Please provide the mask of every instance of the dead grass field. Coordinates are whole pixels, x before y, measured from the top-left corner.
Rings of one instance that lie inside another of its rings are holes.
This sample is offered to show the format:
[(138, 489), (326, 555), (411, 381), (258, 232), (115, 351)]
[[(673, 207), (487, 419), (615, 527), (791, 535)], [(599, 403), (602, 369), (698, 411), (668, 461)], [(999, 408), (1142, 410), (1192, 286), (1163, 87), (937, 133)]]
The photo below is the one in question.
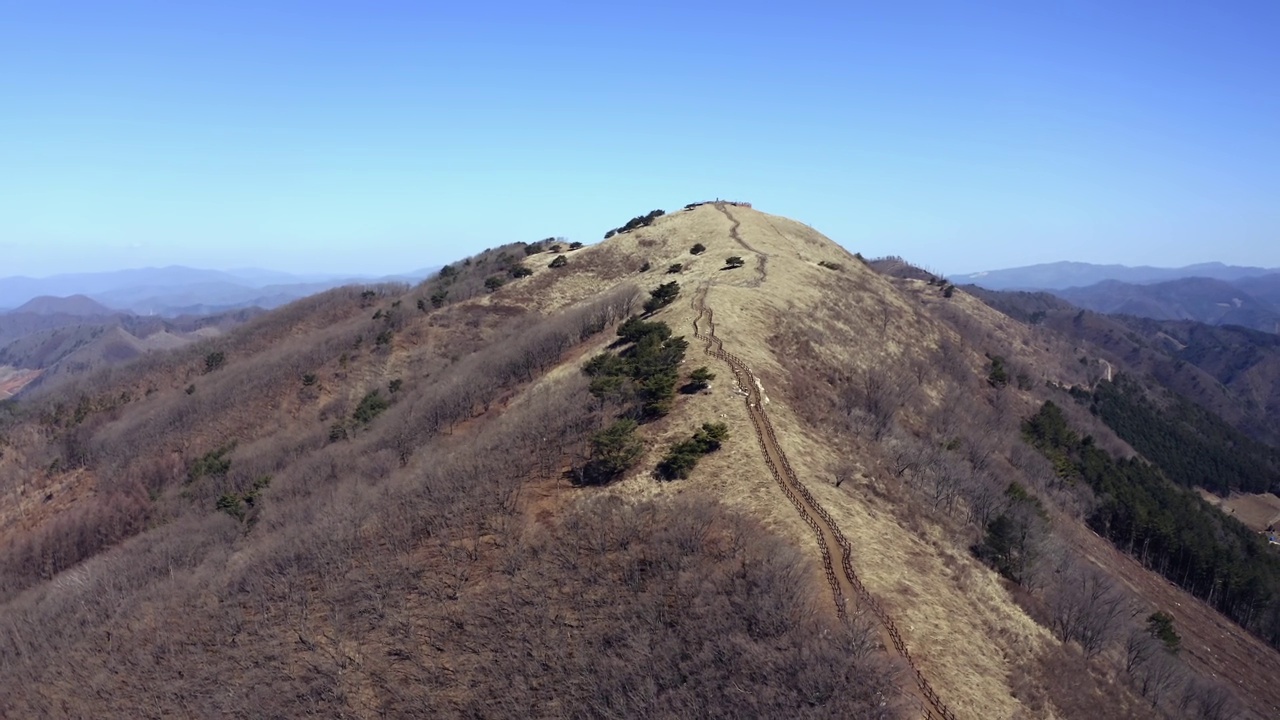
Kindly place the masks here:
[[(654, 226), (613, 239), (608, 244), (649, 259), (656, 272), (677, 261), (685, 265), (680, 275), (650, 277), (651, 284), (677, 278), (687, 297), (700, 283), (711, 282), (706, 303), (715, 310), (718, 334), (729, 351), (743, 358), (762, 380), (770, 414), (784, 448), (802, 480), (835, 517), (855, 548), (855, 566), (868, 586), (894, 616), (920, 666), (943, 698), (961, 718), (1017, 717), (1020, 708), (1008, 680), (1018, 665), (1031, 662), (1052, 638), (1017, 606), (994, 574), (926, 525), (910, 530), (898, 515), (901, 509), (869, 492), (865, 483), (834, 488), (829, 478), (835, 439), (816, 437), (770, 389), (792, 373), (806, 371), (773, 352), (768, 336), (796, 313), (866, 322), (846, 327), (830, 349), (850, 363), (899, 361), (933, 340), (941, 330), (923, 317), (910, 324), (895, 321), (884, 341), (868, 347), (857, 342), (868, 337), (868, 326), (888, 306), (896, 318), (919, 315), (909, 299), (851, 255), (802, 224), (739, 207), (728, 208), (745, 243), (768, 256), (766, 279), (756, 288), (757, 268), (747, 251), (730, 237), (731, 220), (711, 205), (658, 219)], [(684, 405), (653, 429), (651, 450), (638, 467), (651, 468), (667, 444), (688, 434), (701, 422), (713, 419), (728, 423), (734, 438), (723, 450), (700, 463), (687, 485), (712, 491), (730, 505), (752, 513), (805, 549), (813, 564), (808, 575), (819, 590), (826, 587), (814, 537), (771, 478), (763, 462), (740, 396), (735, 394), (728, 366), (706, 358), (695, 344), (686, 361), (692, 368), (706, 363), (718, 376), (710, 393)], [(661, 484), (641, 470), (611, 491), (634, 497), (682, 491), (681, 483)], [(694, 312), (687, 300), (660, 312), (658, 318), (691, 335)], [(844, 293), (833, 293), (825, 282), (833, 272), (816, 264), (823, 260), (842, 265), (852, 287)], [(724, 258), (738, 254), (748, 261), (744, 268), (724, 271)], [(687, 249), (697, 241), (708, 247), (704, 255), (692, 256)]]
[[(923, 281), (890, 279), (876, 274), (857, 259), (802, 224), (739, 207), (728, 207), (728, 216), (710, 205), (662, 218), (651, 227), (613, 239), (605, 246), (650, 260), (654, 273), (677, 261), (685, 265), (678, 275), (641, 276), (650, 286), (674, 278), (688, 291), (710, 281), (707, 302), (716, 312), (717, 332), (729, 351), (743, 358), (761, 379), (780, 441), (804, 482), (834, 517), (855, 548), (855, 569), (896, 620), (922, 670), (952, 709), (963, 718), (1053, 717), (1052, 707), (1022, 705), (1024, 698), (1045, 693), (1014, 685), (1028, 681), (1023, 669), (1050, 656), (1059, 643), (1018, 605), (1002, 581), (936, 524), (907, 507), (871, 453), (810, 427), (783, 400), (781, 389), (793, 375), (809, 372), (770, 344), (774, 330), (802, 318), (820, 330), (819, 351), (834, 362), (850, 368), (911, 363), (949, 341), (969, 348), (964, 359), (975, 377), (982, 377), (987, 359), (956, 335), (955, 318), (966, 318), (964, 329), (1007, 356), (1042, 390), (1046, 381), (1087, 384), (1090, 368), (1075, 361), (1082, 352), (1045, 332), (1017, 323), (961, 291), (949, 299)], [(656, 446), (640, 465), (650, 468), (665, 444), (683, 436), (710, 414), (729, 424), (736, 440), (698, 466), (688, 484), (713, 491), (727, 502), (753, 513), (810, 553), (814, 587), (826, 587), (812, 534), (774, 484), (762, 464), (741, 399), (733, 394), (726, 366), (706, 362), (691, 347), (689, 364), (707, 364), (721, 376), (709, 396), (683, 407), (653, 430)], [(1215, 614), (1216, 626), (1251, 653), (1231, 652), (1230, 657), (1258, 664), (1276, 654)], [(662, 485), (640, 471), (611, 491), (634, 496), (681, 491), (679, 485)], [(1134, 588), (1149, 603), (1170, 593), (1195, 602), (1146, 571)], [(729, 236), (733, 218), (745, 243), (768, 257), (766, 278), (756, 288), (757, 266), (744, 248)], [(659, 318), (691, 332), (692, 309), (684, 302), (660, 312)], [(1044, 400), (1034, 392), (1011, 397), (1013, 411), (1025, 417)], [(835, 488), (831, 468), (850, 461), (859, 470), (856, 480)], [(722, 258), (741, 254), (748, 262), (744, 268), (724, 271)], [(706, 245), (708, 252), (695, 258), (687, 250), (695, 241)], [(938, 391), (924, 387), (925, 402), (938, 400)], [(841, 265), (840, 272), (819, 266), (819, 260)], [(915, 423), (920, 418), (907, 411), (904, 422)]]
[(1207, 501), (1221, 508), (1238, 519), (1248, 527), (1256, 531), (1263, 531), (1280, 525), (1280, 497), (1270, 493), (1254, 494), (1234, 494), (1225, 499), (1200, 489), (1201, 496)]

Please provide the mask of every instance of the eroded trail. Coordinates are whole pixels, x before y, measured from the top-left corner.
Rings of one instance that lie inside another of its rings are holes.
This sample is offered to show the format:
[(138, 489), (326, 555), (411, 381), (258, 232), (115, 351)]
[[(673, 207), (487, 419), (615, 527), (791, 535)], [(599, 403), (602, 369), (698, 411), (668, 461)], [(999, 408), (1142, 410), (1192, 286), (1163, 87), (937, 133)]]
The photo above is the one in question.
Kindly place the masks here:
[[(764, 406), (760, 383), (745, 362), (725, 349), (715, 330), (714, 313), (705, 300), (711, 284), (705, 282), (695, 293), (693, 306), (697, 314), (693, 323), (695, 337), (703, 341), (705, 353), (726, 363), (731, 369), (738, 387), (745, 393), (745, 401), (765, 462), (778, 485), (814, 533), (821, 552), (823, 567), (834, 596), (837, 614), (842, 622), (849, 622), (848, 600), (853, 597), (859, 606), (871, 611), (878, 621), (885, 646), (892, 647), (906, 661), (915, 682), (915, 695), (922, 703), (925, 718), (932, 720), (955, 720), (955, 716), (936, 694), (914, 661), (898, 629), (884, 609), (862, 584), (853, 567), (852, 548), (834, 520), (799, 479), (780, 446)], [(840, 554), (838, 563), (833, 560), (833, 549)]]
[(750, 282), (750, 287), (759, 287), (767, 277), (767, 268), (768, 254), (760, 252), (743, 240), (739, 232), (740, 221), (731, 214), (726, 203), (718, 202), (713, 205), (732, 222), (729, 233), (732, 239), (749, 252), (757, 256), (756, 279)]

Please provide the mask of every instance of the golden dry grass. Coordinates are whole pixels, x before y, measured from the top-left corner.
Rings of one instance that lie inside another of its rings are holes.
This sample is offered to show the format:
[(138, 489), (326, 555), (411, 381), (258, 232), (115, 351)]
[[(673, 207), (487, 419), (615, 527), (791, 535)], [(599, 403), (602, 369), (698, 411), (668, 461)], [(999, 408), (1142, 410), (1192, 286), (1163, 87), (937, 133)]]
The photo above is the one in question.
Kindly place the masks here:
[(1269, 493), (1257, 494), (1234, 494), (1224, 499), (1201, 489), (1200, 494), (1207, 501), (1218, 506), (1238, 519), (1248, 527), (1256, 531), (1262, 531), (1280, 524), (1280, 497)]
[[(760, 284), (755, 255), (730, 237), (731, 219), (711, 205), (661, 218), (652, 227), (621, 236), (583, 254), (608, 248), (651, 260), (650, 284), (678, 278), (687, 298), (700, 283), (712, 282), (707, 299), (726, 349), (744, 359), (763, 380), (769, 410), (784, 449), (804, 482), (832, 514), (855, 548), (857, 568), (869, 588), (892, 613), (922, 669), (951, 708), (964, 718), (1014, 717), (1020, 709), (1008, 679), (1018, 665), (1032, 662), (1054, 640), (1020, 609), (996, 576), (927, 522), (913, 532), (900, 516), (907, 510), (866, 491), (871, 480), (835, 488), (829, 479), (840, 438), (824, 437), (805, 425), (770, 387), (807, 368), (794, 366), (771, 347), (769, 339), (779, 326), (802, 314), (825, 324), (831, 344), (821, 349), (848, 366), (904, 362), (936, 344), (947, 328), (922, 310), (919, 301), (807, 226), (745, 208), (728, 207), (743, 241), (767, 258), (765, 279)], [(826, 590), (814, 536), (779, 490), (764, 465), (741, 398), (734, 392), (728, 368), (703, 356), (696, 342), (687, 357), (690, 368), (707, 363), (719, 376), (711, 393), (688, 400), (650, 432), (651, 448), (636, 473), (611, 491), (632, 496), (681, 491), (682, 485), (710, 490), (729, 504), (752, 513), (810, 553), (814, 586)], [(709, 419), (728, 423), (734, 438), (723, 450), (704, 459), (687, 483), (660, 484), (647, 475), (669, 442), (686, 437), (696, 425)], [(687, 300), (661, 311), (658, 317), (691, 336), (694, 312)], [(723, 271), (724, 259), (735, 254), (748, 261), (744, 268)], [(871, 329), (887, 307), (894, 318), (886, 332)], [(840, 284), (832, 288), (834, 271), (816, 265), (823, 260), (842, 265)], [(686, 265), (678, 276), (651, 275), (676, 261)], [(697, 241), (708, 249), (696, 258), (687, 251)], [(971, 357), (976, 370), (982, 358)]]

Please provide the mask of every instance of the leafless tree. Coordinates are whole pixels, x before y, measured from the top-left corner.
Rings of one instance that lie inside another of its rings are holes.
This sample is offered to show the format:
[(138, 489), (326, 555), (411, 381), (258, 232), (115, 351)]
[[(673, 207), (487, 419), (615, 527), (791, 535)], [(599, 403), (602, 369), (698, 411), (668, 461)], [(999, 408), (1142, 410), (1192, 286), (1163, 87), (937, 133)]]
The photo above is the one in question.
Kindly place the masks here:
[(1134, 676), (1140, 695), (1149, 701), (1152, 707), (1156, 707), (1169, 691), (1176, 687), (1181, 679), (1182, 671), (1176, 658), (1169, 654), (1161, 652), (1156, 654), (1148, 661), (1137, 668)]
[(1096, 568), (1077, 562), (1060, 580), (1046, 591), (1046, 600), (1050, 614), (1050, 627), (1060, 641), (1077, 641), (1088, 657), (1096, 656), (1112, 639), (1127, 609), (1128, 597), (1109, 577)]
[(1177, 709), (1188, 717), (1198, 720), (1230, 720), (1239, 716), (1241, 712), (1240, 703), (1230, 690), (1221, 683), (1199, 678), (1189, 678), (1185, 684), (1177, 703)]

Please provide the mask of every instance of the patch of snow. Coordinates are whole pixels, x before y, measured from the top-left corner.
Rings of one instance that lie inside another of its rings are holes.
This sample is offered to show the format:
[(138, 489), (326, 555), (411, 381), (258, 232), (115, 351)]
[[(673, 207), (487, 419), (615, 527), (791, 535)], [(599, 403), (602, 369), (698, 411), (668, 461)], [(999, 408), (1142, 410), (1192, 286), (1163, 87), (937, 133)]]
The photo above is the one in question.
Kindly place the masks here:
[(758, 378), (755, 378), (755, 383), (760, 395), (762, 401), (761, 404), (768, 404), (770, 401), (765, 391), (761, 382)]

